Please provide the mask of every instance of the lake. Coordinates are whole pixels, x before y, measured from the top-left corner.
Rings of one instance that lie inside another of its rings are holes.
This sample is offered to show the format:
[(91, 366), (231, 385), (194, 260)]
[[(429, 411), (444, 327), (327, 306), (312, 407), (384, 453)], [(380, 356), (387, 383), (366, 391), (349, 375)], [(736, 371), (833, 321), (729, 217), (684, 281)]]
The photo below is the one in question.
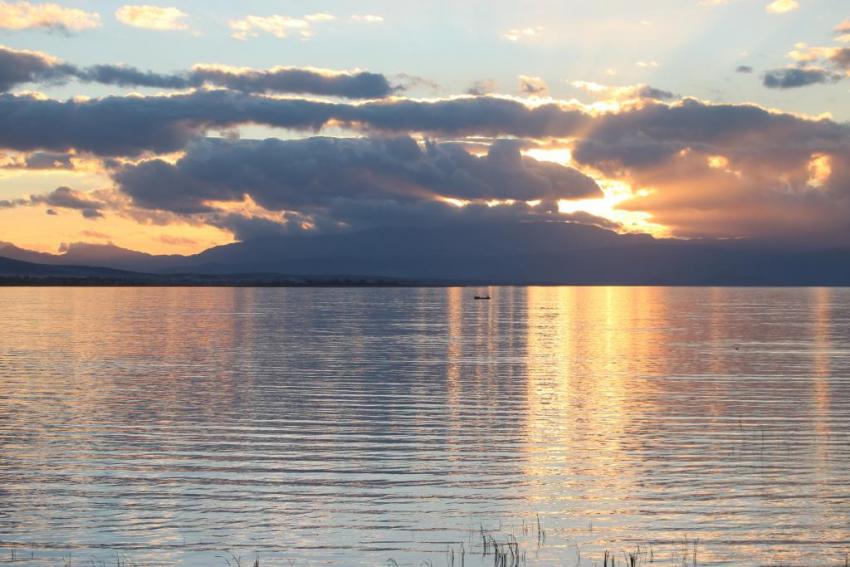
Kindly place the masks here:
[(491, 287), (492, 301), (474, 301), (478, 289), (0, 288), (0, 562), (14, 558), (17, 565), (115, 564), (117, 557), (141, 565), (249, 565), (259, 556), (262, 565), (452, 565), (493, 565), (492, 554), (482, 558), (482, 535), (502, 543), (515, 536), (525, 565), (601, 565), (605, 549), (622, 555), (637, 549), (660, 565), (718, 565), (842, 565), (850, 548), (850, 289), (808, 289)]

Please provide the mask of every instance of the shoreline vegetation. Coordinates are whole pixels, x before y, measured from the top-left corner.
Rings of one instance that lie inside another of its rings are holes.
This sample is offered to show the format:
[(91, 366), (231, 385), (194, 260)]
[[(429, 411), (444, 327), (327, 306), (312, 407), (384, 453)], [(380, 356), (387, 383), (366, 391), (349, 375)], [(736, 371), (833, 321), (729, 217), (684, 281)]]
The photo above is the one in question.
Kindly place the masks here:
[(749, 288), (850, 287), (850, 274), (847, 279), (816, 278), (807, 280), (774, 278), (767, 274), (744, 277), (714, 276), (679, 278), (647, 271), (630, 276), (594, 275), (576, 273), (571, 276), (551, 279), (523, 276), (519, 274), (501, 276), (490, 274), (477, 277), (405, 277), (401, 275), (370, 275), (366, 267), (363, 272), (341, 270), (337, 273), (327, 273), (263, 271), (222, 271), (223, 266), (187, 267), (165, 271), (136, 271), (89, 265), (46, 264), (17, 260), (0, 255), (0, 287), (319, 287), (426, 288), (509, 286), (540, 286), (671, 287), (744, 287)]
[[(531, 565), (568, 565), (574, 567), (698, 567), (702, 565), (700, 540), (684, 538), (679, 542), (672, 542), (638, 545), (617, 551), (604, 549), (600, 552), (584, 553), (579, 542), (567, 542), (573, 557), (558, 559), (559, 563), (552, 563), (538, 557), (547, 544), (547, 531), (538, 515), (530, 521), (523, 520), (521, 525), (506, 532), (500, 526), (495, 529), (486, 529), (483, 524), (477, 529), (467, 530), (467, 540), (448, 544), (445, 550), (427, 553), (428, 557), (400, 562), (390, 556), (377, 564), (389, 567), (527, 567)], [(16, 564), (26, 567), (34, 565), (55, 565), (59, 567), (168, 567), (167, 563), (150, 562), (138, 563), (128, 556), (114, 552), (109, 559), (101, 559), (77, 557), (70, 553), (58, 558), (37, 557), (32, 549), (27, 553), (19, 553), (27, 546), (18, 543), (12, 546), (7, 542), (5, 546), (9, 551), (7, 555), (0, 555), (0, 564)], [(216, 563), (206, 563), (211, 567), (218, 565), (225, 567), (266, 567), (310, 565), (309, 559), (301, 562), (283, 557), (263, 558), (260, 553), (252, 553), (248, 559), (235, 551), (223, 551), (215, 554)], [(816, 563), (790, 563), (779, 560), (758, 564), (767, 567), (850, 567), (850, 551), (842, 555), (832, 558), (824, 557)], [(724, 560), (718, 564), (731, 565), (730, 561)]]
[(411, 281), (389, 278), (349, 276), (307, 277), (272, 275), (229, 275), (225, 276), (181, 275), (147, 275), (137, 278), (81, 277), (54, 277), (0, 276), (0, 287), (383, 287), (387, 288), (410, 287), (449, 287), (478, 285), (459, 282), (441, 282)]

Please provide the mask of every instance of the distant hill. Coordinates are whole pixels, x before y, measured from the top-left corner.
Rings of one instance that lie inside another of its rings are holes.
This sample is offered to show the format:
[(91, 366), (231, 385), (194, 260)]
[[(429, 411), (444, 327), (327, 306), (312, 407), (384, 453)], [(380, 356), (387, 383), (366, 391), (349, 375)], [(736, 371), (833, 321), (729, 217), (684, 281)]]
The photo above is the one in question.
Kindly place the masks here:
[[(625, 235), (594, 226), (553, 222), (449, 225), (436, 228), (384, 227), (365, 231), (315, 235), (301, 234), (281, 235), (215, 247), (194, 256), (157, 256), (102, 245), (73, 245), (62, 255), (42, 254), (0, 245), (0, 255), (35, 259), (37, 263), (83, 270), (79, 264), (138, 272), (132, 276), (111, 274), (145, 281), (247, 285), (253, 282), (263, 285), (324, 285), (334, 281), (343, 284), (348, 281), (409, 285), (413, 282), (521, 284), (670, 285), (850, 285), (850, 249), (810, 250), (769, 245), (756, 241), (742, 241), (655, 239), (646, 235)], [(71, 262), (83, 258), (87, 262)]]
[(129, 278), (137, 275), (130, 272), (101, 267), (66, 265), (51, 265), (28, 262), (0, 256), (0, 277), (22, 277), (39, 278), (52, 277), (75, 278)]
[(208, 273), (265, 271), (314, 274), (359, 273), (390, 277), (518, 284), (669, 285), (850, 285), (850, 250), (810, 250), (781, 248), (754, 241), (740, 241), (656, 239), (646, 235), (623, 235), (598, 227), (565, 223), (516, 223), (497, 225), (490, 223), (478, 226), (468, 224), (431, 229), (396, 227), (357, 232), (315, 236), (295, 235), (252, 240), (214, 248), (187, 259), (194, 270)]
[(153, 255), (122, 248), (111, 244), (73, 243), (66, 246), (61, 254), (54, 254), (31, 251), (16, 246), (10, 243), (0, 242), (0, 255), (9, 258), (29, 262), (52, 265), (78, 265), (101, 266), (130, 271), (153, 272), (179, 266), (186, 263), (187, 257), (179, 255)]
[(279, 274), (194, 274), (190, 273), (174, 274), (154, 274), (126, 271), (100, 267), (41, 264), (0, 257), (0, 286), (62, 285), (69, 286), (93, 285), (138, 286), (408, 286), (426, 283), (440, 286), (440, 282), (415, 282), (392, 278), (349, 275), (308, 276), (290, 276)]

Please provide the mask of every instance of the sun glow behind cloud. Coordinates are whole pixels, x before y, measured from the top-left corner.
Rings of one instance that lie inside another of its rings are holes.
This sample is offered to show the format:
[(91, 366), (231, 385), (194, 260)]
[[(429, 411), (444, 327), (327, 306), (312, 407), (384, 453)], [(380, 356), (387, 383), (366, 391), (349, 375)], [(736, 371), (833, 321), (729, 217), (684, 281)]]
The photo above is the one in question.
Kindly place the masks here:
[(646, 233), (658, 237), (670, 236), (670, 232), (667, 228), (652, 221), (652, 214), (644, 212), (624, 210), (618, 206), (638, 196), (644, 196), (649, 193), (645, 190), (636, 192), (626, 183), (614, 180), (596, 179), (604, 195), (602, 198), (559, 201), (559, 212), (566, 214), (585, 213), (619, 224), (621, 232), (640, 233)]
[[(559, 212), (563, 214), (584, 213), (610, 221), (620, 226), (622, 232), (643, 232), (658, 236), (669, 236), (669, 230), (665, 227), (651, 221), (652, 215), (646, 212), (630, 211), (618, 208), (619, 205), (637, 196), (643, 196), (647, 194), (647, 190), (642, 190), (635, 193), (627, 183), (620, 181), (596, 178), (596, 181), (605, 196), (599, 198), (559, 201)], [(555, 147), (551, 148), (534, 148), (526, 150), (523, 154), (539, 161), (546, 161), (568, 166), (574, 166), (571, 149), (564, 147)]]
[(562, 165), (571, 165), (572, 161), (572, 155), (569, 148), (533, 148), (525, 151), (523, 154), (539, 161), (543, 161), (555, 163)]

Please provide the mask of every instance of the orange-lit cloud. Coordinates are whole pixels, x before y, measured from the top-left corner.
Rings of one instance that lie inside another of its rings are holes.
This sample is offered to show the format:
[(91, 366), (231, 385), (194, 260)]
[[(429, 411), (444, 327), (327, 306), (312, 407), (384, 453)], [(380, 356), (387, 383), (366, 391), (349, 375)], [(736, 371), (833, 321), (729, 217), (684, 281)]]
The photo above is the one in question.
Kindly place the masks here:
[(186, 13), (175, 7), (163, 7), (147, 5), (124, 5), (117, 10), (115, 14), (116, 19), (126, 25), (146, 29), (161, 31), (177, 31), (190, 29), (185, 20), (189, 17)]
[(517, 42), (534, 39), (540, 36), (545, 29), (541, 26), (535, 26), (537, 27), (513, 28), (503, 33), (502, 37), (507, 40), (513, 42)]
[(40, 28), (75, 32), (98, 27), (102, 24), (99, 14), (78, 9), (65, 7), (56, 3), (35, 4), (25, 1), (10, 2), (6, 1), (0, 1), (0, 28), (14, 30)]
[(766, 6), (766, 12), (773, 14), (784, 14), (799, 9), (799, 3), (795, 0), (775, 0)]
[(336, 19), (333, 15), (325, 13), (316, 13), (297, 18), (282, 15), (260, 16), (249, 15), (244, 18), (231, 20), (229, 24), (232, 38), (243, 40), (258, 37), (262, 32), (281, 39), (296, 35), (304, 39), (310, 38), (314, 33), (314, 24), (332, 21)]

